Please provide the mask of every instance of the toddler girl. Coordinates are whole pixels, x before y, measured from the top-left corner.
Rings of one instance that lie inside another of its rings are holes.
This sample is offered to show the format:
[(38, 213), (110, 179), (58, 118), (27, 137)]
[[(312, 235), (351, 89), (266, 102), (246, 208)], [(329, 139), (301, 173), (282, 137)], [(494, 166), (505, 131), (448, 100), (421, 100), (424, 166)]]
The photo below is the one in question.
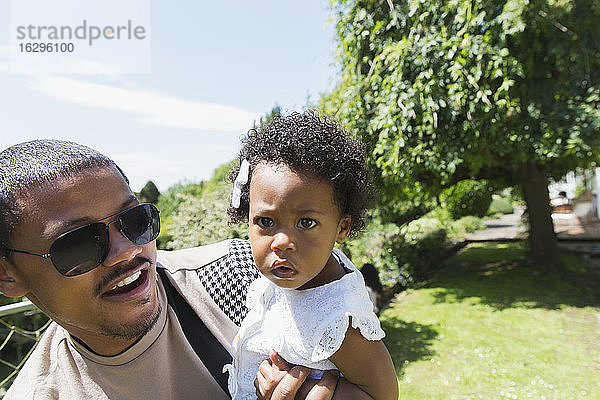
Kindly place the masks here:
[(234, 399), (256, 399), (254, 384), (259, 366), (273, 348), (288, 362), (313, 368), (317, 375), (324, 370), (338, 369), (345, 379), (356, 385), (373, 399), (398, 399), (397, 375), (388, 352), (381, 340), (384, 335), (367, 293), (362, 276), (349, 259), (333, 247), (364, 227), (364, 213), (372, 198), (373, 188), (361, 144), (346, 134), (338, 125), (309, 112), (280, 117), (256, 130), (251, 130), (240, 153), (241, 167), (231, 175), (236, 176), (231, 206), (228, 211), (232, 222), (247, 221), (253, 257), (262, 276), (249, 287), (247, 298), (248, 312), (233, 343), (233, 364), (226, 367), (229, 372), (229, 389)]

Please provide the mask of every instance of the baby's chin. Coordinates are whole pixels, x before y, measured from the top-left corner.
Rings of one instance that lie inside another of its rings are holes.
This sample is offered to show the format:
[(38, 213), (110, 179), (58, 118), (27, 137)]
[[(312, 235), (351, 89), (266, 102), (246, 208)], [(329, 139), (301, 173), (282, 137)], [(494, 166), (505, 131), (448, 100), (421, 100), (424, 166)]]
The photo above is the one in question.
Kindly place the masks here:
[(286, 289), (298, 289), (305, 285), (306, 281), (302, 279), (299, 279), (297, 272), (293, 271), (279, 270), (269, 274), (265, 276), (272, 282), (272, 283), (281, 288)]

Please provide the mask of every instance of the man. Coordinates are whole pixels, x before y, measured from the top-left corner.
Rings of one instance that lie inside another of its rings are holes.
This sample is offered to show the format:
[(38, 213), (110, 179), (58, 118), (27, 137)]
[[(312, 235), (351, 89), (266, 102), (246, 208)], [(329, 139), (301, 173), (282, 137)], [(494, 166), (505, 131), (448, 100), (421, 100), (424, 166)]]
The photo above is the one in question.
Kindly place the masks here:
[[(155, 242), (160, 226), (158, 210), (151, 204), (140, 204), (129, 187), (127, 178), (111, 159), (85, 146), (57, 140), (37, 140), (13, 146), (0, 153), (0, 291), (10, 297), (27, 296), (39, 309), (54, 320), (3, 399), (227, 399), (226, 376), (221, 370), (224, 363), (230, 362), (229, 346), (246, 311), (244, 302), (246, 287), (256, 276), (249, 246), (245, 241), (227, 241), (203, 247), (157, 255)], [(256, 383), (258, 397), (268, 399), (292, 399), (307, 375), (309, 369), (287, 365), (275, 355), (263, 364)], [(307, 399), (330, 399), (337, 383), (336, 374), (326, 374)], [(302, 387), (305, 394), (314, 382)]]

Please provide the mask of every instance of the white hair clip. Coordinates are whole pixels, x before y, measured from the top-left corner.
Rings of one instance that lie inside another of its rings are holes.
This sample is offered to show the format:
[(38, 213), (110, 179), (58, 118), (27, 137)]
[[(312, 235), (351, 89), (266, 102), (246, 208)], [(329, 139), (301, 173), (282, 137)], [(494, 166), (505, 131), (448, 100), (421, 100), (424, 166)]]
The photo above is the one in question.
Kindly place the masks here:
[(248, 161), (244, 159), (241, 164), (240, 169), (236, 178), (234, 182), (234, 186), (232, 196), (231, 203), (234, 208), (238, 208), (240, 206), (241, 194), (242, 187), (248, 182), (249, 173), (250, 165)]

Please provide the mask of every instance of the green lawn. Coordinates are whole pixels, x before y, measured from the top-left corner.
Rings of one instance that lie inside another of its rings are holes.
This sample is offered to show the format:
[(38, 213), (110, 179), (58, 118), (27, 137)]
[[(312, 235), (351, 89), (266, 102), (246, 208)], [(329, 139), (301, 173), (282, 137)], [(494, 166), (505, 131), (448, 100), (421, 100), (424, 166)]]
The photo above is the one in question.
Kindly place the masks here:
[(470, 245), (445, 265), (429, 283), (400, 294), (380, 316), (387, 335), (385, 342), (394, 360), (399, 380), (400, 399), (600, 399), (600, 267), (586, 267), (578, 257), (563, 255), (568, 268), (565, 272), (549, 273), (539, 266), (533, 266), (525, 261), (522, 244), (486, 244)]

